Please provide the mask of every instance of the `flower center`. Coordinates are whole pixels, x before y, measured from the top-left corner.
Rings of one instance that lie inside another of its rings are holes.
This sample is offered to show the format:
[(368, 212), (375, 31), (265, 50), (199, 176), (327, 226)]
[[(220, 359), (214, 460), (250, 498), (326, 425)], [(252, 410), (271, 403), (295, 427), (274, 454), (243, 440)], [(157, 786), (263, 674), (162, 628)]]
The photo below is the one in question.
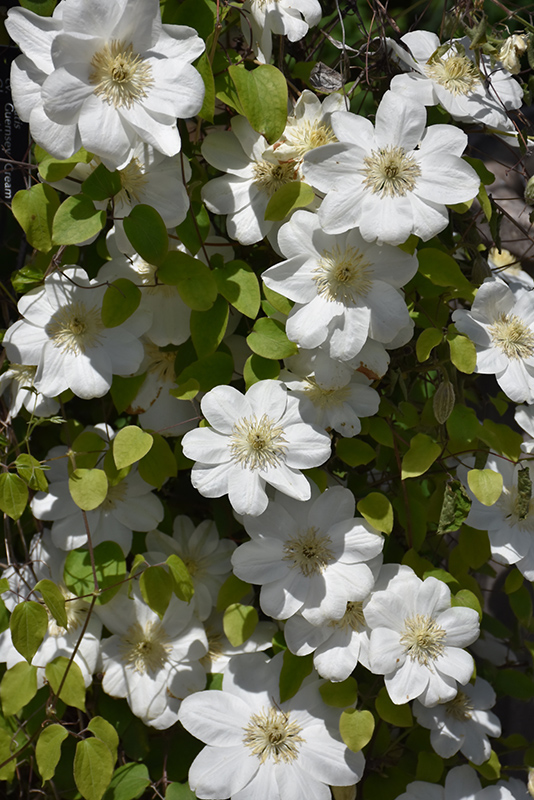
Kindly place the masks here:
[(191, 576), (196, 575), (199, 571), (199, 567), (198, 562), (193, 559), (189, 557), (183, 557), (182, 555), (182, 560), (188, 571)]
[(123, 107), (130, 108), (137, 102), (147, 96), (147, 89), (154, 84), (151, 66), (138, 54), (134, 52), (132, 44), (127, 45), (125, 41), (113, 40), (92, 56), (91, 64), (93, 71), (89, 76), (90, 83), (94, 85), (94, 94), (103, 98), (108, 104), (118, 108)]
[(285, 555), (282, 560), (293, 561), (293, 566), (298, 567), (306, 577), (323, 572), (328, 565), (334, 560), (334, 555), (329, 547), (332, 543), (328, 535), (320, 535), (315, 527), (311, 527), (304, 532), (287, 540), (284, 546)]
[(525, 359), (531, 357), (534, 353), (534, 333), (518, 316), (511, 314), (501, 314), (494, 324), (488, 328), (494, 344), (498, 348), (510, 359)]
[(117, 504), (123, 503), (127, 493), (127, 488), (125, 482), (123, 481), (109, 487), (106, 497), (99, 508), (105, 511), (110, 511), (116, 508)]
[(264, 414), (259, 420), (254, 416), (250, 418), (243, 418), (234, 425), (230, 439), (230, 449), (234, 461), (251, 470), (258, 468), (263, 470), (269, 467), (278, 467), (284, 459), (287, 445), (284, 435), (284, 429)]
[(346, 386), (338, 388), (324, 388), (317, 384), (316, 379), (312, 377), (308, 377), (304, 379), (306, 384), (305, 390), (308, 397), (313, 404), (321, 409), (336, 407), (341, 406), (346, 401), (350, 394), (350, 386)]
[(162, 668), (168, 659), (168, 655), (172, 648), (169, 643), (169, 638), (162, 625), (159, 621), (148, 621), (144, 628), (137, 622), (132, 624), (121, 638), (120, 647), (122, 651), (122, 661), (128, 666), (133, 665), (133, 669), (141, 674), (145, 674), (147, 671), (153, 673)]
[(454, 95), (466, 95), (473, 91), (480, 82), (480, 77), (477, 69), (474, 63), (465, 55), (456, 54), (446, 58), (429, 59), (425, 68), (427, 76), (450, 92)]
[(158, 346), (151, 342), (145, 342), (145, 354), (150, 360), (147, 369), (148, 373), (155, 375), (157, 380), (162, 383), (169, 383), (174, 381), (175, 375), (175, 369), (176, 351), (162, 351)]
[(406, 153), (403, 147), (393, 145), (389, 145), (374, 151), (364, 159), (363, 173), (366, 177), (363, 182), (375, 194), (379, 194), (383, 197), (405, 196), (409, 192), (413, 191), (416, 185), (417, 179), (421, 174), (421, 169), (411, 154)]
[(267, 713), (263, 709), (258, 713), (251, 715), (249, 723), (243, 730), (245, 734), (243, 742), (257, 756), (262, 764), (271, 757), (275, 764), (282, 762), (289, 763), (298, 758), (299, 746), (305, 740), (299, 735), (302, 729), (297, 723), (291, 720), (290, 715), (271, 707)]
[(76, 630), (84, 623), (88, 608), (88, 603), (84, 600), (77, 597), (71, 593), (64, 587), (60, 585), (59, 588), (65, 601), (65, 609), (67, 617), (67, 628), (60, 626), (48, 611), (49, 616), (48, 631), (51, 636), (58, 637)]
[(458, 720), (465, 721), (471, 719), (474, 708), (469, 697), (461, 691), (458, 691), (456, 697), (452, 700), (445, 704), (446, 708), (446, 714)]
[(295, 179), (296, 173), (294, 163), (290, 161), (286, 162), (271, 162), (263, 160), (255, 163), (253, 167), (255, 185), (268, 196), (272, 196), (280, 187)]
[(37, 367), (35, 366), (20, 365), (12, 362), (9, 367), (9, 371), (11, 379), (17, 382), (21, 386), (33, 387), (34, 378), (36, 373)]
[(116, 197), (125, 204), (141, 203), (140, 192), (146, 184), (148, 179), (146, 174), (142, 170), (140, 162), (138, 158), (134, 157), (122, 170), (118, 170), (121, 184), (121, 190)]
[(444, 652), (444, 641), (446, 637), (446, 631), (437, 624), (433, 618), (428, 615), (417, 614), (405, 620), (404, 629), (399, 642), (405, 646), (405, 653), (409, 655), (412, 661), (416, 660), (422, 665), (427, 666)]
[(362, 608), (364, 603), (356, 601), (351, 602), (347, 602), (346, 611), (343, 617), (338, 620), (333, 620), (328, 624), (332, 627), (339, 628), (345, 630), (349, 628), (354, 631), (361, 631), (365, 626), (365, 620)]
[(46, 326), (45, 331), (55, 346), (66, 352), (73, 353), (77, 356), (86, 352), (86, 348), (93, 348), (101, 344), (100, 333), (104, 327), (102, 322), (100, 309), (96, 307), (89, 308), (81, 302), (77, 301), (64, 306), (57, 311)]
[(286, 143), (291, 146), (297, 157), (302, 158), (308, 152), (320, 146), (338, 141), (331, 127), (319, 121), (312, 122), (305, 120), (294, 124), (289, 124), (284, 136)]
[(335, 245), (332, 250), (323, 252), (317, 266), (313, 270), (313, 279), (316, 284), (317, 294), (329, 302), (337, 302), (347, 305), (352, 305), (360, 297), (366, 296), (372, 286), (371, 274), (372, 264), (365, 259), (364, 253), (353, 247), (348, 247), (342, 251), (339, 246)]
[(206, 634), (208, 645), (208, 652), (200, 659), (200, 663), (211, 672), (216, 671), (211, 668), (224, 652), (224, 646), (222, 634), (206, 625)]

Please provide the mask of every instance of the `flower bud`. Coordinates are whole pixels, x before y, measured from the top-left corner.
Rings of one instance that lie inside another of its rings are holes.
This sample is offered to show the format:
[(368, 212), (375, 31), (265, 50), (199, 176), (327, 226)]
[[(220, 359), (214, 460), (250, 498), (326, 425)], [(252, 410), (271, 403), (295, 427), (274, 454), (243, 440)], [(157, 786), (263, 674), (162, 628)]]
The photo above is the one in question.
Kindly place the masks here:
[(433, 412), (436, 419), (440, 424), (444, 424), (452, 412), (455, 404), (455, 393), (451, 382), (447, 379), (439, 386), (433, 398)]
[(520, 70), (520, 57), (527, 49), (526, 35), (517, 34), (513, 34), (503, 44), (497, 56), (498, 59), (509, 72), (516, 75)]

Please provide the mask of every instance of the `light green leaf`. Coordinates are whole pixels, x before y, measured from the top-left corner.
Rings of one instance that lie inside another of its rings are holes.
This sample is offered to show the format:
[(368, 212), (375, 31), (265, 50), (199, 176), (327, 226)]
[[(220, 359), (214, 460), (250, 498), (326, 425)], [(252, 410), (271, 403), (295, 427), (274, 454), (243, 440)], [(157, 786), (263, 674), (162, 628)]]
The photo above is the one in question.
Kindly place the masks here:
[(371, 492), (364, 498), (357, 503), (357, 509), (367, 522), (379, 531), (389, 534), (393, 528), (394, 518), (392, 505), (388, 499), (384, 494), (377, 492)]
[(62, 743), (68, 736), (68, 732), (66, 728), (59, 724), (49, 724), (40, 733), (36, 746), (36, 755), (37, 767), (43, 783), (53, 778), (55, 773), (56, 768), (61, 756), (61, 747)]
[(167, 441), (159, 433), (153, 432), (151, 434), (153, 441), (150, 449), (139, 462), (138, 470), (139, 474), (147, 483), (159, 489), (169, 477), (175, 477), (177, 474), (177, 466), (176, 459)]
[(261, 297), (258, 279), (251, 267), (245, 261), (235, 260), (227, 263), (214, 271), (217, 287), (220, 294), (240, 312), (251, 319), (255, 319), (259, 310)]
[(419, 433), (412, 438), (408, 452), (403, 456), (402, 463), (402, 471), (401, 476), (402, 480), (419, 476), (425, 473), (440, 455), (442, 448), (429, 437), (425, 434)]
[[(88, 153), (83, 147), (72, 156), (63, 160), (57, 159), (46, 153), (39, 161), (38, 169), (40, 177), (45, 181), (52, 183), (63, 179), (73, 170), (77, 163), (89, 163), (93, 158), (92, 154)], [(36, 148), (36, 157), (37, 155), (37, 146)]]
[(283, 703), (295, 695), (300, 688), (304, 679), (312, 672), (313, 666), (313, 653), (302, 657), (298, 657), (286, 649), (283, 655), (283, 662), (280, 674), (279, 684), (280, 696), (280, 701)]
[(250, 584), (243, 581), (233, 574), (231, 574), (222, 585), (219, 591), (216, 607), (217, 611), (222, 612), (232, 604), (236, 604), (249, 593), (252, 588)]
[(0, 763), (7, 762), (0, 769), (0, 781), (6, 781), (11, 782), (14, 777), (17, 764), (17, 758), (10, 758), (17, 750), (17, 743), (14, 735), (0, 727)]
[(254, 607), (233, 603), (226, 608), (223, 617), (223, 626), (225, 634), (233, 647), (237, 647), (243, 644), (253, 633), (259, 621), (258, 613)]
[(425, 248), (418, 251), (417, 256), (419, 263), (419, 272), (422, 274), (434, 284), (441, 287), (454, 287), (457, 291), (458, 295), (464, 298), (473, 300), (474, 294), (474, 288), (463, 274), (457, 262), (448, 254), (436, 248)]
[(398, 727), (412, 727), (413, 723), (413, 716), (409, 703), (397, 705), (393, 703), (384, 687), (380, 689), (375, 701), (375, 708), (380, 718), (391, 725)]
[(89, 738), (77, 743), (74, 761), (74, 779), (78, 790), (85, 800), (101, 800), (111, 780), (113, 773), (113, 758), (107, 745), (102, 741), (96, 738)]
[(285, 315), (289, 314), (294, 304), (289, 299), (266, 286), (264, 283), (262, 287), (264, 295), (268, 303), (277, 311)]
[(175, 285), (183, 301), (193, 310), (204, 311), (211, 308), (217, 296), (217, 284), (213, 273), (203, 262), (185, 253), (171, 250), (167, 255), (163, 262), (159, 267), (157, 275), (159, 280), (168, 285)]
[[(96, 546), (93, 551), (97, 580), (100, 593), (95, 602), (100, 605), (104, 605), (119, 591), (121, 582), (126, 578), (126, 564), (123, 552), (118, 543), (107, 541)], [(68, 554), (65, 563), (63, 578), (68, 589), (77, 596), (91, 595), (95, 590), (93, 574), (89, 550), (74, 550)]]
[(63, 245), (76, 244), (84, 242), (99, 233), (106, 224), (106, 210), (97, 210), (90, 198), (83, 194), (78, 194), (67, 198), (61, 205), (54, 216), (52, 231), (52, 244)]
[(158, 211), (150, 205), (138, 204), (133, 207), (128, 215), (123, 220), (124, 231), (130, 242), (140, 256), (149, 264), (159, 266), (164, 260), (168, 251), (168, 236), (165, 224)]
[(377, 453), (376, 449), (372, 447), (367, 442), (354, 438), (340, 439), (336, 442), (336, 455), (345, 463), (352, 467), (354, 467), (368, 464), (376, 457)]
[(126, 278), (118, 278), (109, 285), (106, 290), (103, 298), (101, 310), (101, 319), (105, 327), (110, 328), (117, 327), (126, 321), (138, 308), (142, 297), (141, 291), (138, 286)]
[(435, 347), (440, 344), (443, 339), (443, 332), (435, 328), (427, 328), (422, 331), (416, 343), (416, 355), (419, 362), (423, 362), (427, 360)]
[(43, 470), (39, 461), (29, 454), (22, 453), (16, 458), (15, 462), (19, 476), (35, 491), (48, 491), (48, 483)]
[(72, 499), (79, 508), (86, 511), (93, 510), (99, 506), (105, 500), (108, 489), (108, 480), (104, 471), (100, 469), (76, 469), (69, 478), (69, 489)]
[(103, 800), (136, 800), (142, 796), (151, 782), (148, 770), (145, 764), (131, 762), (121, 766), (115, 770), (111, 781), (105, 793)]
[(182, 784), (175, 782), (169, 784), (166, 789), (165, 796), (165, 800), (196, 800), (196, 796), (187, 783)]
[(354, 752), (358, 752), (371, 740), (375, 726), (375, 722), (373, 714), (369, 711), (358, 711), (355, 709), (346, 709), (341, 715), (339, 725), (340, 734), (347, 747)]
[(0, 597), (0, 633), (8, 629), (9, 628), (10, 614), (8, 610), (5, 605), (5, 603)]
[(266, 359), (253, 353), (247, 360), (244, 365), (243, 376), (245, 381), (246, 389), (250, 388), (253, 384), (261, 380), (270, 379), (278, 379), (280, 372), (280, 367), (277, 361), (270, 359)]
[(190, 321), (191, 338), (194, 346), (199, 358), (207, 357), (215, 352), (223, 339), (227, 326), (229, 315), (229, 310), (228, 303), (223, 296), (218, 296), (215, 302), (211, 308), (205, 311), (192, 311)]
[(483, 469), (481, 470), (473, 469), (468, 471), (467, 475), (467, 479), (469, 487), (479, 502), (486, 506), (491, 506), (498, 500), (502, 493), (503, 487), (503, 478), (501, 474), (491, 469)]
[[(205, 90), (203, 105), (198, 114), (200, 118), (212, 123), (214, 118), (215, 108), (215, 85), (211, 65), (207, 53), (203, 53), (196, 63), (195, 67), (198, 71), (203, 79)], [(195, 5), (197, 4), (198, 0), (195, 0)]]
[(251, 350), (256, 354), (263, 357), (277, 360), (288, 357), (297, 353), (298, 349), (297, 345), (289, 340), (286, 335), (284, 325), (276, 320), (262, 317), (256, 321), (252, 333), (247, 336), (247, 342)]
[(492, 184), (495, 180), (495, 176), (492, 172), (488, 170), (484, 162), (480, 159), (472, 157), (464, 156), (463, 159), (473, 167), (477, 173), (480, 178), (482, 183), (486, 185)]
[[(190, 253), (194, 255), (198, 252), (208, 236), (211, 224), (207, 210), (201, 203), (193, 200), (189, 209), (185, 220), (176, 227), (176, 232), (180, 241), (182, 242)], [(199, 0), (194, 0), (197, 5)]]
[(192, 380), (197, 381), (200, 389), (204, 392), (208, 391), (216, 386), (229, 383), (232, 378), (234, 368), (234, 364), (232, 356), (222, 351), (217, 351), (211, 355), (194, 362), (188, 366), (178, 375), (177, 380), (180, 388), (185, 383)]
[[(487, 780), (494, 782), (501, 777), (501, 765), (498, 757), (495, 751), (492, 749), (490, 757), (487, 761), (480, 765), (473, 764), (473, 767)], [(521, 677), (524, 675), (517, 676), (517, 671), (510, 670), (510, 672), (515, 673), (516, 678)], [(523, 696), (521, 699), (525, 699)]]
[(228, 72), (236, 88), (242, 109), (252, 128), (264, 136), (270, 144), (274, 143), (282, 134), (286, 125), (288, 92), (287, 83), (283, 74), (275, 66), (265, 64), (249, 71), (243, 66), (229, 66)]
[(192, 579), (188, 569), (182, 559), (177, 554), (171, 554), (166, 560), (166, 564), (168, 565), (173, 584), (173, 591), (178, 598), (183, 601), (189, 603), (194, 594), (194, 588)]
[(141, 575), (139, 581), (139, 585), (142, 596), (147, 605), (162, 619), (169, 605), (173, 592), (173, 581), (170, 574), (162, 566), (149, 566)]
[(311, 186), (303, 182), (295, 180), (281, 186), (272, 196), (267, 205), (264, 216), (265, 220), (274, 221), (280, 221), (286, 218), (293, 210), (311, 205), (315, 198), (315, 193)]
[(42, 579), (35, 585), (34, 590), (41, 592), (44, 601), (51, 614), (59, 626), (66, 629), (68, 625), (68, 621), (65, 606), (65, 597), (57, 585), (52, 581), (48, 579)]
[(147, 433), (135, 425), (129, 425), (119, 430), (112, 443), (114, 461), (116, 466), (119, 470), (132, 464), (144, 457), (150, 451), (154, 440), (151, 434)]
[(482, 611), (480, 603), (478, 599), (474, 593), (467, 589), (461, 589), (456, 594), (451, 597), (451, 606), (456, 607), (465, 607), (473, 609), (478, 613), (480, 619), (482, 619)]
[(24, 231), (30, 245), (41, 252), (46, 253), (50, 251), (53, 245), (52, 238), (52, 229), (54, 217), (60, 205), (59, 196), (53, 187), (46, 184), (37, 184), (26, 190), (19, 190), (12, 199), (12, 211), (17, 221)]
[(110, 171), (101, 163), (95, 168), (82, 184), (81, 191), (93, 201), (103, 201), (114, 196), (120, 192), (122, 188), (121, 179), (119, 171)]
[(42, 642), (48, 627), (48, 616), (44, 607), (33, 601), (25, 601), (14, 607), (10, 620), (10, 628), (13, 645), (16, 649), (29, 663)]
[(468, 337), (455, 333), (454, 329), (450, 329), (447, 338), (449, 344), (451, 361), (460, 372), (467, 374), (472, 374), (475, 369), (477, 360), (476, 349), (474, 344)]
[(118, 414), (120, 414), (131, 406), (146, 378), (146, 373), (142, 373), (141, 375), (125, 377), (119, 376), (113, 376), (110, 392), (112, 399)]
[(352, 705), (356, 702), (358, 694), (357, 683), (354, 678), (350, 677), (342, 681), (333, 683), (331, 682), (326, 682), (318, 688), (324, 702), (328, 705), (340, 708), (345, 708)]
[(19, 476), (9, 472), (5, 472), (0, 475), (0, 510), (14, 520), (18, 520), (24, 511), (28, 502), (29, 496), (28, 488), (26, 484)]
[(113, 765), (117, 759), (117, 751), (119, 743), (119, 736), (112, 724), (99, 715), (92, 718), (87, 727), (95, 736), (107, 745), (113, 758)]
[(477, 196), (477, 198), (488, 222), (491, 220), (492, 212), (492, 206), (485, 187), (482, 183)]
[(106, 445), (105, 440), (94, 431), (83, 431), (74, 441), (71, 448), (76, 468), (90, 469), (96, 466)]
[(200, 384), (194, 379), (190, 379), (180, 384), (177, 388), (170, 390), (170, 394), (171, 394), (178, 399), (185, 400), (190, 400), (194, 399), (200, 390)]
[(59, 697), (66, 705), (75, 707), (85, 712), (85, 696), (86, 692), (83, 675), (80, 668), (77, 663), (64, 656), (58, 656), (46, 664), (45, 671), (46, 678), (52, 689), (55, 695)]
[(25, 705), (31, 701), (37, 692), (37, 668), (25, 661), (21, 661), (6, 671), (0, 684), (0, 697), (4, 716), (7, 717), (18, 713)]

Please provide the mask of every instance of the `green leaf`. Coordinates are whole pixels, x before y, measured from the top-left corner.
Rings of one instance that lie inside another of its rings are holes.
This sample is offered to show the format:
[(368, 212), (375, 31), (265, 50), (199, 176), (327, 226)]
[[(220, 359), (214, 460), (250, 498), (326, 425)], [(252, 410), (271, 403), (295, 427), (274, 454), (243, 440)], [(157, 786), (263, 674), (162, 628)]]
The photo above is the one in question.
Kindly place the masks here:
[(244, 643), (254, 632), (259, 620), (258, 613), (254, 607), (233, 603), (226, 608), (223, 617), (223, 626), (225, 634), (233, 647), (238, 647)]
[(504, 590), (506, 594), (510, 594), (515, 592), (523, 586), (524, 577), (518, 569), (512, 569), (512, 571), (507, 575), (504, 586)]
[(17, 743), (13, 734), (0, 727), (0, 763), (7, 762), (0, 769), (0, 780), (11, 782), (14, 777), (17, 764), (17, 758), (10, 758), (17, 750)]
[(182, 300), (192, 309), (198, 311), (208, 310), (213, 304), (217, 296), (217, 284), (213, 273), (202, 261), (182, 252), (170, 251), (159, 267), (157, 275), (159, 280), (168, 285), (176, 286)]
[(164, 261), (168, 251), (168, 236), (165, 224), (157, 210), (151, 206), (143, 204), (135, 205), (123, 221), (124, 230), (130, 242), (140, 256), (150, 264), (158, 266)]
[(52, 244), (63, 245), (76, 244), (84, 242), (99, 233), (106, 224), (106, 210), (97, 210), (90, 198), (83, 194), (79, 194), (67, 198), (61, 205), (54, 216), (52, 231)]
[(136, 800), (142, 796), (151, 782), (148, 770), (145, 764), (130, 762), (119, 767), (114, 773), (111, 781), (104, 795), (104, 800)]
[(89, 738), (77, 743), (74, 761), (74, 779), (78, 790), (85, 800), (101, 800), (111, 780), (113, 773), (113, 758), (107, 745), (102, 741), (96, 738)]
[(261, 297), (258, 279), (251, 267), (243, 261), (235, 260), (227, 263), (214, 271), (218, 292), (241, 313), (254, 320), (259, 312)]
[(18, 713), (25, 705), (31, 701), (37, 692), (37, 667), (30, 664), (25, 661), (16, 664), (5, 672), (0, 684), (0, 697), (4, 716), (7, 717)]
[[(198, 71), (203, 79), (205, 90), (203, 105), (198, 114), (200, 118), (212, 123), (214, 119), (215, 107), (215, 86), (212, 69), (207, 53), (204, 53), (197, 61), (195, 67)], [(196, 6), (199, 0), (194, 0)]]
[(443, 759), (435, 753), (425, 751), (418, 753), (417, 765), (415, 777), (416, 781), (425, 781), (433, 783), (437, 783), (440, 779), (444, 769)]
[(243, 581), (233, 574), (231, 574), (222, 585), (219, 591), (216, 606), (217, 611), (222, 612), (232, 604), (236, 604), (249, 593), (252, 588), (250, 584)]
[(73, 441), (71, 449), (76, 467), (79, 468), (89, 469), (94, 468), (100, 459), (102, 451), (106, 448), (106, 442), (99, 434), (94, 431), (84, 431)]
[(35, 491), (42, 491), (46, 492), (48, 489), (48, 483), (43, 470), (39, 461), (31, 455), (22, 453), (18, 456), (15, 462), (19, 476)]
[(173, 591), (178, 598), (183, 601), (189, 603), (194, 594), (194, 585), (190, 573), (182, 559), (177, 554), (172, 554), (164, 561), (168, 565), (173, 584)]
[(465, 607), (474, 609), (478, 613), (480, 620), (482, 617), (482, 611), (479, 600), (474, 593), (466, 589), (461, 589), (456, 594), (451, 597), (451, 606)]
[(165, 794), (165, 800), (196, 800), (196, 796), (187, 783), (182, 784), (175, 782), (167, 786)]
[(209, 233), (211, 223), (206, 209), (201, 203), (193, 201), (189, 209), (185, 220), (176, 227), (176, 232), (180, 240), (191, 254), (195, 255), (200, 249), (203, 243), (206, 239)]
[(65, 597), (57, 585), (52, 581), (48, 579), (42, 579), (34, 586), (34, 591), (40, 591), (44, 601), (52, 616), (60, 627), (67, 629), (68, 625), (68, 620), (65, 607)]
[(113, 459), (118, 470), (131, 465), (145, 456), (150, 450), (154, 441), (152, 435), (144, 431), (136, 425), (130, 425), (119, 430), (112, 443)]
[(508, 596), (511, 609), (518, 620), (526, 627), (530, 624), (532, 618), (533, 606), (532, 599), (529, 590), (524, 585)]
[[(120, 590), (120, 583), (126, 578), (126, 563), (122, 550), (118, 544), (107, 540), (96, 546), (93, 551), (97, 581), (100, 593), (96, 600), (97, 605), (105, 605)], [(68, 554), (65, 563), (63, 578), (68, 589), (77, 596), (91, 595), (95, 590), (90, 554), (87, 550), (74, 550)]]
[(494, 504), (502, 494), (503, 486), (503, 478), (501, 474), (490, 469), (473, 469), (468, 471), (467, 476), (468, 486), (475, 496), (483, 505), (490, 506)]
[(240, 103), (244, 113), (253, 129), (264, 136), (271, 145), (282, 135), (286, 124), (288, 93), (287, 82), (282, 72), (272, 65), (264, 64), (250, 71), (243, 66), (229, 66), (228, 72), (236, 88)]
[(251, 350), (256, 354), (263, 357), (277, 360), (286, 358), (297, 353), (298, 349), (297, 345), (289, 340), (286, 335), (284, 325), (277, 320), (266, 318), (260, 318), (255, 323), (252, 333), (248, 335), (246, 340)]
[(532, 482), (530, 476), (530, 471), (528, 466), (521, 466), (518, 472), (518, 493), (514, 508), (518, 518), (518, 520), (525, 520), (529, 513), (530, 507), (530, 503), (532, 496)]
[(466, 519), (471, 506), (471, 501), (460, 481), (456, 479), (451, 479), (446, 483), (437, 532), (439, 535), (458, 530)]
[(140, 304), (142, 295), (139, 287), (127, 278), (118, 278), (109, 285), (104, 294), (101, 310), (101, 319), (105, 327), (110, 328), (117, 327), (123, 323), (136, 311)]
[(51, 16), (57, 3), (57, 0), (20, 0), (20, 5), (25, 8), (41, 16), (45, 16), (46, 17)]
[(359, 752), (371, 739), (374, 731), (375, 723), (373, 714), (369, 711), (358, 711), (355, 709), (348, 709), (342, 712), (339, 723), (339, 728), (342, 739), (349, 749), (355, 752)]
[(293, 306), (292, 301), (263, 284), (262, 287), (264, 296), (270, 305), (277, 311), (285, 315), (289, 314)]
[(39, 161), (38, 169), (40, 177), (45, 181), (52, 183), (61, 180), (71, 173), (77, 163), (88, 163), (93, 159), (93, 155), (89, 153), (82, 147), (77, 153), (66, 159), (60, 160), (46, 153)]
[(280, 372), (280, 367), (278, 362), (271, 359), (266, 359), (253, 353), (247, 360), (244, 365), (243, 374), (247, 391), (254, 383), (261, 380), (270, 379), (278, 379)]
[(149, 566), (141, 575), (139, 581), (139, 587), (143, 598), (147, 605), (162, 619), (169, 605), (173, 592), (173, 581), (169, 572), (160, 566)]
[(419, 272), (432, 282), (435, 285), (442, 287), (454, 287), (460, 297), (472, 300), (474, 296), (474, 288), (463, 274), (460, 269), (457, 262), (448, 254), (436, 248), (425, 248), (418, 251), (417, 256), (419, 263)]
[(0, 598), (0, 633), (8, 629), (9, 628), (10, 614), (8, 610), (5, 605), (4, 601)]
[[(58, 656), (46, 664), (45, 671), (46, 678), (52, 689), (55, 695), (59, 697), (66, 705), (75, 707), (85, 712), (85, 696), (86, 692), (83, 675), (80, 668), (77, 663), (64, 656)], [(65, 672), (66, 676), (64, 680)]]
[(218, 351), (211, 355), (192, 363), (187, 367), (178, 375), (177, 380), (180, 388), (185, 383), (192, 380), (196, 380), (201, 391), (206, 392), (218, 385), (226, 384), (230, 382), (234, 369), (234, 364), (232, 356), (222, 351)]
[(198, 33), (200, 37), (205, 40), (213, 33), (216, 19), (216, 6), (213, 0), (183, 0), (178, 4), (171, 2), (160, 3), (163, 7), (162, 12), (162, 19), (163, 23), (186, 25), (193, 27)]
[(111, 172), (101, 163), (96, 167), (82, 184), (81, 191), (93, 201), (103, 201), (114, 196), (120, 192), (122, 188), (120, 172), (116, 170)]
[(226, 331), (229, 315), (229, 309), (228, 304), (223, 296), (219, 296), (211, 308), (205, 311), (192, 311), (190, 321), (191, 338), (194, 346), (199, 358), (206, 357), (214, 353), (217, 349), (223, 338)]
[(494, 750), (492, 749), (490, 757), (487, 761), (480, 765), (473, 764), (476, 770), (485, 778), (490, 781), (497, 781), (501, 776), (501, 765), (498, 757)]
[(146, 378), (146, 373), (129, 377), (113, 376), (110, 392), (112, 399), (118, 414), (121, 414), (131, 406)]
[(336, 442), (336, 455), (345, 463), (352, 467), (356, 467), (370, 463), (377, 455), (376, 449), (372, 447), (367, 442), (354, 438), (340, 439)]
[(25, 601), (14, 607), (10, 620), (10, 628), (13, 645), (16, 649), (29, 663), (41, 644), (48, 628), (48, 616), (45, 607), (33, 601)]
[(408, 452), (403, 457), (401, 479), (404, 480), (422, 475), (426, 472), (439, 456), (441, 452), (441, 447), (425, 434), (419, 433), (412, 438)]
[(485, 186), (481, 183), (477, 198), (488, 222), (491, 220), (492, 212), (492, 205), (487, 193)]
[(46, 184), (37, 184), (26, 190), (20, 190), (14, 196), (12, 202), (12, 211), (17, 221), (24, 231), (30, 245), (40, 251), (46, 253), (50, 251), (53, 245), (52, 236), (52, 229), (54, 217), (60, 206), (59, 196), (53, 187)]
[(419, 362), (423, 362), (427, 360), (435, 347), (440, 344), (443, 339), (443, 332), (435, 328), (427, 328), (422, 331), (416, 343), (416, 355)]
[(311, 205), (315, 198), (315, 192), (307, 183), (294, 180), (285, 184), (275, 191), (268, 203), (264, 214), (265, 220), (272, 221), (280, 221), (285, 219), (293, 210)]
[(460, 372), (467, 374), (472, 374), (475, 370), (477, 358), (475, 344), (467, 337), (450, 331), (447, 338), (449, 344), (451, 361)]
[(302, 657), (298, 657), (286, 649), (283, 655), (283, 662), (280, 674), (279, 686), (280, 692), (280, 701), (284, 703), (298, 692), (304, 679), (312, 672), (313, 666), (313, 653)]
[(86, 511), (93, 510), (99, 506), (105, 500), (108, 489), (108, 480), (104, 471), (100, 469), (76, 469), (69, 478), (69, 489), (72, 499), (79, 508)]
[(389, 534), (393, 528), (394, 518), (392, 505), (388, 499), (384, 494), (377, 492), (371, 492), (364, 498), (357, 503), (357, 509), (367, 522), (379, 531)]
[(18, 520), (24, 511), (28, 502), (29, 496), (28, 488), (25, 482), (17, 475), (7, 472), (0, 474), (0, 510), (14, 520)]
[(41, 732), (37, 741), (36, 748), (36, 755), (37, 767), (43, 783), (53, 778), (55, 773), (56, 768), (61, 756), (61, 747), (62, 743), (68, 736), (68, 732), (65, 727), (59, 724), (49, 724)]
[(176, 459), (168, 443), (163, 436), (153, 431), (151, 434), (153, 441), (150, 449), (139, 462), (138, 469), (139, 474), (147, 483), (159, 489), (169, 477), (176, 477), (177, 473), (177, 466)]
[(413, 727), (413, 716), (409, 703), (397, 705), (393, 703), (385, 687), (380, 689), (375, 701), (375, 708), (380, 718), (386, 722), (396, 727)]
[(492, 184), (495, 180), (495, 175), (487, 169), (486, 165), (481, 159), (465, 156), (462, 158), (473, 167), (477, 173), (481, 180), (483, 184), (488, 185)]
[(340, 708), (345, 708), (352, 705), (356, 702), (358, 694), (356, 680), (350, 677), (342, 681), (334, 683), (330, 682), (326, 682), (319, 687), (320, 694), (324, 702), (328, 705)]
[(113, 758), (113, 765), (117, 759), (117, 751), (119, 743), (119, 736), (113, 725), (101, 716), (96, 716), (92, 718), (87, 727), (95, 736), (107, 745)]

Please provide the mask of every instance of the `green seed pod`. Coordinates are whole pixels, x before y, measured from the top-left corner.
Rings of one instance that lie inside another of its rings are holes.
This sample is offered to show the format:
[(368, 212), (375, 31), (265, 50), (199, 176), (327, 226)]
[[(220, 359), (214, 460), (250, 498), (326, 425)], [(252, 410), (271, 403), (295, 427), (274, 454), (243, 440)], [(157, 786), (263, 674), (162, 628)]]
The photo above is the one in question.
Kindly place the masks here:
[(455, 404), (455, 393), (452, 384), (449, 380), (445, 380), (438, 388), (433, 398), (433, 412), (436, 419), (440, 424), (444, 424), (452, 412)]

